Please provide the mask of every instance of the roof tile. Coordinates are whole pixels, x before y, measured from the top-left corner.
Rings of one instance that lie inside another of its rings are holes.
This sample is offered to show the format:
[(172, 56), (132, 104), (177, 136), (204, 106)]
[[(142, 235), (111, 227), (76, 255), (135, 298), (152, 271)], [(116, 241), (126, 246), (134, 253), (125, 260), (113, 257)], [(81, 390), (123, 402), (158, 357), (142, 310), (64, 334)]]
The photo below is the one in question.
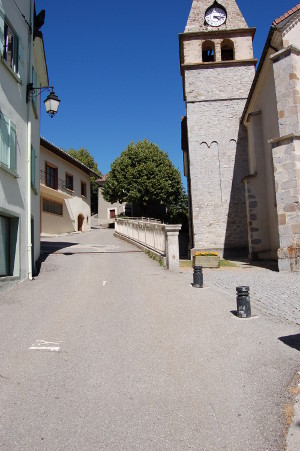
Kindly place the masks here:
[(272, 25), (276, 26), (277, 25), (284, 20), (289, 17), (293, 14), (299, 10), (300, 10), (300, 3), (297, 4), (297, 5), (278, 18), (273, 21)]

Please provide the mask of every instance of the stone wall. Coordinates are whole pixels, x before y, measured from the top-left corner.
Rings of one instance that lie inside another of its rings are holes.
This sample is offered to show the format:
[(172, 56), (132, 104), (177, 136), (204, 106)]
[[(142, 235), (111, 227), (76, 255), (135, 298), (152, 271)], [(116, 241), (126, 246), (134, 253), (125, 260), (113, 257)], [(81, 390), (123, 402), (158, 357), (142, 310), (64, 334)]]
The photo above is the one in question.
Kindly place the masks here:
[(187, 108), (190, 164), (191, 193), (193, 215), (194, 245), (203, 249), (215, 249), (222, 255), (224, 249), (247, 248), (247, 226), (244, 190), (241, 180), (247, 173), (247, 139), (245, 129), (240, 126), (240, 119), (245, 103), (245, 99), (220, 101), (188, 103)]
[(276, 89), (277, 102), (278, 108), (278, 116), (280, 136), (271, 141), (272, 146), (275, 177), (275, 183), (279, 229), (280, 247), (278, 251), (278, 261), (280, 270), (300, 270), (300, 93), (300, 50), (290, 46), (272, 56)]

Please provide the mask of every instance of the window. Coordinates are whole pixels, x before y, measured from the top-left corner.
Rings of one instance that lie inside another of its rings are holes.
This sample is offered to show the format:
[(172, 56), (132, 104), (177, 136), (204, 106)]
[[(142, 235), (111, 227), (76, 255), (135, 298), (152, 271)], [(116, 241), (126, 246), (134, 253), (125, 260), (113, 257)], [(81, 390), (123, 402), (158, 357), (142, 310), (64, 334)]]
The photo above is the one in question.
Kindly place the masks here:
[(227, 61), (234, 60), (234, 45), (232, 41), (228, 39), (227, 39), (223, 41), (221, 45), (221, 60), (223, 61)]
[(36, 187), (36, 153), (34, 148), (32, 146), (31, 149), (31, 187), (35, 189)]
[(6, 167), (12, 170), (16, 170), (16, 126), (4, 115), (0, 111), (0, 163)]
[(63, 214), (63, 205), (60, 203), (54, 202), (47, 199), (43, 199), (43, 211), (46, 212), (62, 216)]
[(213, 42), (211, 41), (205, 41), (202, 46), (202, 61), (205, 62), (214, 62), (215, 60), (215, 46)]
[(4, 22), (4, 36), (3, 57), (4, 59), (12, 70), (16, 73), (18, 73), (18, 38), (16, 34), (9, 24), (8, 24), (6, 20)]
[(72, 191), (73, 191), (73, 176), (67, 173), (66, 174), (66, 189)]
[(23, 77), (24, 67), (24, 48), (21, 39), (17, 35), (7, 19), (4, 12), (1, 8), (1, 1), (0, 4), (0, 52), (1, 56), (0, 60), (2, 60), (11, 71), (16, 74), (18, 79)]
[(58, 170), (57, 168), (46, 163), (46, 186), (47, 186), (56, 190), (58, 189)]
[(111, 209), (110, 211), (109, 209), (109, 213), (110, 219), (114, 219), (116, 216), (116, 214), (115, 209)]
[(81, 181), (81, 196), (87, 197), (87, 193), (86, 184), (85, 182)]

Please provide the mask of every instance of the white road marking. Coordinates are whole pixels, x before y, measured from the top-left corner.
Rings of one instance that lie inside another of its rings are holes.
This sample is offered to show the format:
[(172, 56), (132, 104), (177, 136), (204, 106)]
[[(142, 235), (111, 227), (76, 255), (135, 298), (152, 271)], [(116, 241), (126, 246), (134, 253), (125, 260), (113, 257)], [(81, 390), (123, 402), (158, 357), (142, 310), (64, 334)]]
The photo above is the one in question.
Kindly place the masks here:
[[(60, 350), (60, 346), (56, 346), (62, 343), (62, 341), (56, 342), (47, 341), (43, 340), (36, 340), (36, 344), (32, 345), (29, 349), (30, 350), (45, 350), (53, 352), (57, 352)], [(48, 346), (50, 345), (57, 345), (55, 346)]]
[(108, 281), (103, 281), (103, 286), (105, 286)]
[(38, 347), (33, 346), (28, 349), (33, 350), (42, 350), (53, 351), (51, 352), (55, 351), (58, 352), (60, 349), (60, 347), (46, 347), (36, 346)]

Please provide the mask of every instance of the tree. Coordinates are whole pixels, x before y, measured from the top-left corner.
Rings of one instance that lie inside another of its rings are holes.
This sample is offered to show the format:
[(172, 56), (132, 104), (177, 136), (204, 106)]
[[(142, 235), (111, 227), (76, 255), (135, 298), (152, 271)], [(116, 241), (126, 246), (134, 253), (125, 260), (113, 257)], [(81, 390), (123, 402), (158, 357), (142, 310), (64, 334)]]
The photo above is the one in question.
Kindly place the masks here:
[[(92, 156), (87, 149), (81, 148), (78, 150), (70, 149), (66, 152), (71, 156), (76, 159), (95, 172), (101, 177), (101, 173), (98, 169), (97, 164)], [(92, 214), (98, 213), (98, 186), (95, 180), (95, 177), (90, 177), (91, 204), (91, 210)]]
[[(177, 203), (183, 194), (183, 189), (180, 172), (174, 167), (166, 152), (160, 149), (157, 145), (146, 140), (135, 143), (131, 143), (112, 164), (103, 188), (103, 196), (106, 201), (113, 203), (118, 202), (131, 204), (140, 206), (143, 215), (159, 216), (152, 211), (159, 211), (152, 206), (164, 206), (164, 212), (171, 210)], [(166, 219), (162, 217), (160, 212), (160, 219)]]

